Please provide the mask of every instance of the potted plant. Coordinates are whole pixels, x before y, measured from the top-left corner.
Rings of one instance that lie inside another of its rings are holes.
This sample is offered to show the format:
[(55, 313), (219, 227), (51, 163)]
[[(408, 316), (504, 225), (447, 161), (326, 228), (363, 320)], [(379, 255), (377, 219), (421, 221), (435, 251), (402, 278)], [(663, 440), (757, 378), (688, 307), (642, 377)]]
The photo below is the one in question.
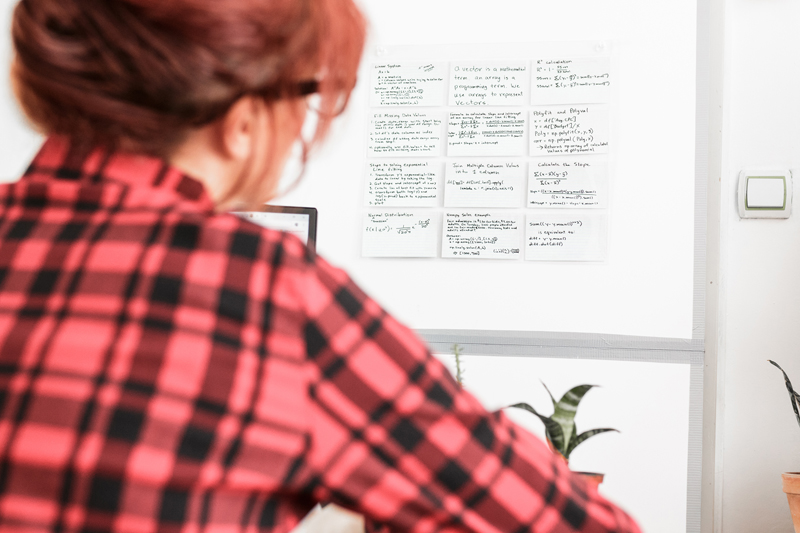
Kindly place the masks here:
[[(783, 491), (786, 493), (793, 521), (795, 532), (800, 533), (800, 472), (788, 472), (782, 474), (783, 484)], [(800, 394), (794, 390), (790, 380), (786, 373), (778, 364), (771, 360), (768, 361), (783, 373), (785, 384), (789, 394), (792, 407), (799, 425), (800, 425), (800, 411), (798, 407), (800, 403)]]
[[(542, 383), (549, 395), (553, 404), (554, 411), (551, 416), (542, 415), (527, 403), (519, 403), (509, 406), (511, 407), (523, 409), (536, 415), (544, 424), (547, 442), (550, 448), (568, 464), (570, 456), (577, 446), (594, 436), (602, 433), (619, 430), (611, 428), (596, 428), (579, 433), (574, 420), (579, 404), (587, 392), (595, 386), (586, 384), (577, 386), (566, 392), (558, 402), (544, 383)], [(577, 472), (595, 486), (599, 485), (603, 480), (604, 474), (589, 472)]]

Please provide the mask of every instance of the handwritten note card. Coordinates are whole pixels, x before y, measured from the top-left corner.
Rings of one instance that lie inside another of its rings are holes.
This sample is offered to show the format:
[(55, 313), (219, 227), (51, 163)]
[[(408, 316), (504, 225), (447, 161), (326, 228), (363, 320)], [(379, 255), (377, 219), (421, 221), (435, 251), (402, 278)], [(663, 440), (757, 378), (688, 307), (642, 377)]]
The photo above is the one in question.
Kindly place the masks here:
[(533, 105), (550, 104), (591, 103), (603, 103), (609, 101), (611, 79), (610, 70), (610, 57), (601, 57), (546, 59), (538, 59), (533, 62), (531, 89), (531, 101)]
[(446, 258), (507, 259), (513, 259), (521, 257), (520, 246), (523, 230), (521, 216), (515, 213), (496, 211), (454, 211), (446, 212), (443, 230), (442, 257)]
[(531, 126), (530, 143), (532, 156), (607, 153), (609, 141), (609, 112), (607, 104), (580, 104), (559, 106), (537, 106), (531, 112)]
[(510, 61), (508, 62), (459, 62), (451, 65), (450, 80), (449, 102), (451, 106), (511, 106), (524, 105), (528, 79), (528, 63), (524, 61)]
[(387, 62), (373, 65), (371, 72), (370, 106), (440, 106), (445, 104), (445, 91), (446, 63)]
[(437, 257), (437, 237), (439, 233), (439, 226), (432, 213), (427, 211), (410, 211), (378, 212), (371, 212), (366, 214), (364, 220), (362, 244), (362, 256), (367, 257)]
[(486, 111), (450, 113), (449, 118), (447, 156), (520, 156), (524, 154), (525, 114), (521, 111), (497, 112)]
[(529, 214), (526, 223), (526, 260), (543, 261), (602, 261), (606, 259), (608, 216), (604, 213), (582, 213), (562, 215)]
[(367, 163), (367, 179), (365, 205), (370, 206), (418, 207), (435, 207), (439, 205), (439, 195), (438, 191), (442, 170), (441, 164), (430, 161), (397, 161), (393, 162), (371, 161)]
[(368, 155), (373, 157), (388, 156), (394, 157), (401, 156), (436, 156), (440, 155), (443, 139), (442, 115), (438, 113), (416, 112), (376, 112), (371, 115), (368, 144)]
[(524, 165), (517, 161), (483, 160), (479, 161), (464, 160), (460, 161), (451, 161), (447, 164), (445, 176), (445, 207), (520, 207), (524, 180)]
[(540, 158), (531, 162), (528, 185), (528, 207), (535, 208), (604, 208), (608, 206), (608, 166), (605, 158), (585, 157), (578, 159), (564, 159)]

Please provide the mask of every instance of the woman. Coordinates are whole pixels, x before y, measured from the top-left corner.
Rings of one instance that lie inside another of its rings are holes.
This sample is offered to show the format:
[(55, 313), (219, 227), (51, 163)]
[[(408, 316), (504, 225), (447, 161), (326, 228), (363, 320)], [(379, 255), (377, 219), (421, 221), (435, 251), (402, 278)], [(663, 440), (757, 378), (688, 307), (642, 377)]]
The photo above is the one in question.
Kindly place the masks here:
[(304, 129), (308, 96), (314, 92), (320, 120), (306, 150), (321, 139), (353, 88), (364, 37), (365, 20), (350, 0), (22, 0), (13, 14), (15, 90), (26, 115), (49, 137), (22, 179), (0, 191), (0, 530), (51, 531), (288, 531), (318, 502), (335, 502), (365, 515), (371, 527), (423, 531), (639, 531), (627, 516), (573, 476), (545, 445), (498, 414), (490, 414), (458, 386), (411, 332), (393, 320), (340, 271), (313, 257), (294, 237), (261, 228), (224, 213), (229, 207), (256, 206), (272, 197), (289, 153)]

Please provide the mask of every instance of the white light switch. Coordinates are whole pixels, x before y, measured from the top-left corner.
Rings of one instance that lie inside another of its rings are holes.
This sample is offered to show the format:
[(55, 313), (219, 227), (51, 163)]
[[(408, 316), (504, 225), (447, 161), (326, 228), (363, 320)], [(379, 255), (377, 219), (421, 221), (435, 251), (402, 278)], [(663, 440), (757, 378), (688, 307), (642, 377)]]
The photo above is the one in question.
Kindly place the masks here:
[(784, 177), (751, 176), (747, 178), (746, 208), (764, 208), (783, 209), (785, 203), (786, 183)]
[(792, 195), (792, 173), (787, 169), (749, 169), (741, 172), (739, 176), (738, 201), (739, 214), (741, 218), (787, 218), (791, 215)]

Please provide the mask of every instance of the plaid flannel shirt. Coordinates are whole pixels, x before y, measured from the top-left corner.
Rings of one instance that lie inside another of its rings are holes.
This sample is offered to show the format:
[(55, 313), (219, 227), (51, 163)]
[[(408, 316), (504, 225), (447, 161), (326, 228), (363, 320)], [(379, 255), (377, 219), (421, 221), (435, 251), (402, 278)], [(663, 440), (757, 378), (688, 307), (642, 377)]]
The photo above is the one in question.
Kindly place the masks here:
[(177, 532), (289, 531), (317, 502), (334, 502), (364, 514), (372, 522), (396, 531), (557, 532), (637, 532), (632, 519), (573, 476), (539, 439), (510, 423), (502, 413), (489, 413), (456, 383), (413, 333), (395, 321), (353, 284), (346, 274), (311, 256), (296, 238), (217, 212), (200, 184), (158, 159), (96, 150), (81, 157), (62, 139), (50, 138), (19, 182), (0, 186), (0, 531)]

